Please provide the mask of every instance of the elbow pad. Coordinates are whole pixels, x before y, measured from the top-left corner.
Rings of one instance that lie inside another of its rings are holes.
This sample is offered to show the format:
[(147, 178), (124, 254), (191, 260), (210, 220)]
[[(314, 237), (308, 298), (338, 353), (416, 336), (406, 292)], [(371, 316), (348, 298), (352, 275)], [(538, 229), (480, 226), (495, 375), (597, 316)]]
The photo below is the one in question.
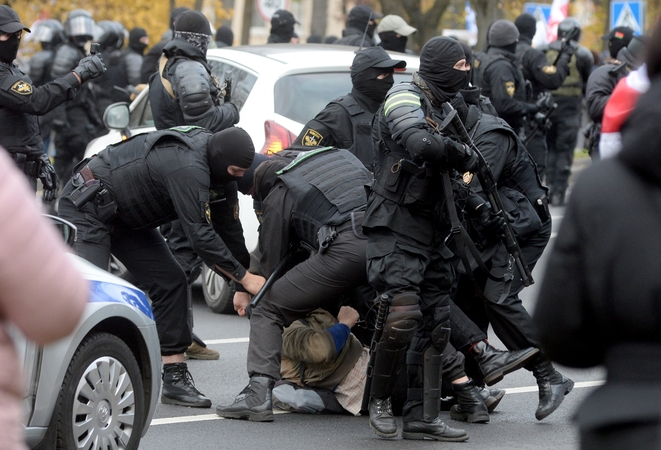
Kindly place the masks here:
[(421, 129), (417, 128), (410, 128), (402, 133), (402, 142), (413, 159), (419, 159), (424, 161), (437, 162), (442, 162), (446, 155), (446, 148), (444, 138), (438, 135), (432, 134)]
[(200, 63), (193, 61), (183, 61), (177, 65), (174, 76), (173, 85), (180, 106), (184, 114), (190, 116), (200, 116), (214, 106), (210, 93), (210, 79), (206, 70)]

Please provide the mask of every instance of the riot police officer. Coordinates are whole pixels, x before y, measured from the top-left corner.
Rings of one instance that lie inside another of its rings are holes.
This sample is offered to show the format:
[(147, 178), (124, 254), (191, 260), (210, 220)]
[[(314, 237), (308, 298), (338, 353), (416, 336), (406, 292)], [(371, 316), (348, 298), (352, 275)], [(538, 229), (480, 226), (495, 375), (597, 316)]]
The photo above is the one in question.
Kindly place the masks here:
[(163, 50), (166, 44), (172, 40), (174, 35), (174, 23), (177, 16), (186, 11), (191, 10), (187, 7), (182, 6), (172, 9), (170, 17), (168, 30), (162, 35), (161, 40), (154, 45), (144, 56), (140, 76), (140, 82), (144, 84), (148, 84), (150, 78), (158, 69), (159, 60), (162, 56)]
[(233, 256), (209, 222), (212, 186), (222, 187), (243, 174), (251, 164), (255, 149), (248, 134), (238, 127), (213, 134), (198, 127), (181, 127), (137, 135), (130, 139), (108, 147), (94, 157), (77, 167), (78, 172), (64, 188), (58, 214), (77, 226), (78, 232), (74, 246), (78, 255), (106, 270), (111, 252), (123, 263), (141, 286), (148, 290), (159, 336), (163, 366), (162, 403), (208, 408), (212, 402), (195, 388), (184, 360), (184, 353), (193, 340), (188, 320), (187, 281), (183, 270), (173, 257), (157, 227), (176, 218), (180, 220), (196, 253), (212, 268), (224, 276), (242, 284), (250, 292), (256, 295), (264, 281), (262, 277), (250, 274)]
[(468, 69), (463, 49), (456, 40), (446, 37), (436, 37), (429, 40), (422, 49), (419, 72), (415, 73), (412, 82), (398, 84), (388, 92), (384, 103), (376, 113), (373, 128), (376, 156), (374, 180), (369, 197), (363, 227), (368, 239), (367, 249), (369, 282), (378, 293), (382, 309), (387, 303), (387, 316), (381, 338), (376, 347), (369, 404), (370, 427), (379, 437), (394, 438), (398, 431), (391, 407), (391, 397), (401, 361), (406, 354), (408, 377), (408, 394), (403, 411), (403, 438), (465, 441), (468, 437), (465, 431), (449, 428), (439, 417), (441, 356), (449, 338), (449, 302), (455, 279), (451, 252), (444, 243), (450, 229), (447, 208), (455, 208), (452, 193), (446, 186), (447, 171), (455, 168), (463, 172), (477, 167), (477, 157), (473, 152), (454, 140), (441, 136), (436, 130), (443, 118), (441, 105), (452, 98), (466, 83)]
[[(532, 91), (531, 101), (538, 101), (542, 95), (561, 86), (569, 72), (569, 61), (573, 53), (573, 48), (570, 44), (563, 46), (558, 60), (553, 62), (548, 61), (545, 54), (532, 46), (532, 39), (536, 32), (536, 18), (530, 14), (524, 13), (517, 17), (514, 22), (520, 34), (516, 49), (516, 60), (522, 71), (524, 78), (531, 83)], [(525, 145), (537, 166), (540, 179), (544, 179), (548, 149), (546, 142), (546, 131), (545, 114), (548, 110), (541, 112), (541, 117), (529, 116), (524, 133)]]
[[(55, 168), (59, 178), (64, 182), (68, 179), (72, 168), (83, 158), (86, 147), (89, 142), (103, 131), (102, 117), (97, 110), (96, 103), (97, 89), (91, 84), (83, 85), (74, 99), (59, 107), (53, 125), (56, 132), (55, 139), (55, 145), (57, 150), (54, 160)], [(81, 9), (70, 11), (63, 25), (68, 41), (57, 50), (51, 70), (51, 77), (55, 78), (64, 76), (76, 67), (77, 62), (89, 53), (91, 40), (93, 39), (95, 23), (90, 13)]]
[(533, 115), (541, 108), (533, 103), (528, 103), (525, 80), (516, 62), (515, 52), (519, 35), (519, 31), (513, 23), (507, 20), (497, 20), (491, 24), (488, 33), (488, 45), (485, 51), (474, 54), (473, 71), (473, 84), (482, 90), (482, 94), (488, 97), (499, 115), (518, 133), (522, 132), (526, 117)]
[(558, 39), (550, 44), (546, 52), (548, 61), (554, 61), (563, 46), (563, 40), (568, 40), (574, 51), (569, 64), (570, 72), (561, 86), (552, 92), (553, 100), (558, 106), (550, 116), (551, 126), (547, 134), (548, 154), (546, 181), (550, 189), (551, 202), (555, 207), (564, 205), (566, 191), (571, 170), (575, 148), (581, 123), (582, 109), (582, 100), (585, 92), (587, 81), (592, 69), (593, 57), (589, 50), (578, 44), (582, 32), (579, 20), (570, 17), (562, 20), (558, 27)]
[(98, 88), (96, 91), (96, 106), (99, 117), (103, 117), (105, 110), (110, 104), (114, 103), (117, 97), (114, 90), (116, 74), (120, 63), (121, 49), (123, 47), (126, 30), (122, 24), (116, 21), (103, 20), (96, 23), (94, 41), (99, 43), (99, 51), (108, 68), (106, 72), (94, 82)]
[(347, 45), (359, 47), (370, 47), (375, 46), (374, 35), (377, 25), (376, 20), (381, 19), (383, 15), (375, 12), (367, 5), (361, 4), (353, 7), (348, 13), (346, 23), (346, 27), (342, 32), (342, 37), (333, 42), (334, 45)]
[(105, 66), (98, 56), (85, 58), (74, 64), (71, 71), (41, 87), (34, 87), (29, 77), (18, 69), (14, 63), (24, 30), (30, 32), (29, 28), (22, 24), (16, 12), (6, 5), (0, 5), (0, 87), (0, 145), (6, 149), (20, 168), (29, 176), (36, 189), (36, 178), (40, 179), (44, 187), (43, 195), (44, 201), (51, 201), (55, 199), (58, 189), (55, 171), (44, 151), (44, 145), (39, 130), (37, 115), (43, 115), (69, 100), (73, 99), (82, 83), (103, 73)]
[(271, 25), (270, 34), (267, 40), (267, 43), (291, 43), (292, 38), (294, 35), (294, 24), (300, 24), (294, 17), (292, 13), (281, 9), (276, 11), (271, 18)]
[(174, 27), (174, 39), (165, 45), (159, 65), (159, 72), (150, 79), (149, 98), (155, 125), (158, 130), (180, 125), (197, 125), (212, 131), (219, 131), (235, 124), (239, 121), (239, 112), (226, 93), (223, 99), (218, 81), (211, 74), (211, 69), (206, 60), (206, 53), (212, 35), (209, 22), (201, 12), (188, 10), (177, 16)]
[(406, 61), (393, 60), (383, 48), (377, 46), (363, 49), (356, 53), (351, 68), (351, 76), (353, 87), (350, 93), (334, 100), (305, 125), (293, 145), (302, 147), (333, 146), (351, 151), (371, 171), (373, 170), (374, 156), (371, 133), (371, 123), (375, 113), (394, 83), (393, 74), (395, 68), (405, 68)]
[[(359, 160), (347, 150), (324, 147), (303, 153), (289, 164), (277, 157), (263, 163), (256, 169), (254, 187), (256, 199), (261, 201), (261, 222), (259, 240), (261, 256), (259, 271), (265, 276), (270, 276), (286, 255), (291, 245), (302, 247), (312, 254), (289, 270), (271, 286), (261, 302), (253, 310), (250, 318), (251, 326), (247, 365), (250, 382), (232, 404), (216, 406), (216, 412), (220, 417), (257, 421), (273, 421), (272, 400), (271, 395), (275, 380), (280, 378), (282, 339), (282, 329), (318, 308), (337, 310), (340, 296), (368, 283), (365, 270), (366, 260), (366, 240), (362, 234), (361, 227), (366, 201), (365, 185), (370, 182), (371, 175)], [(243, 315), (249, 299), (237, 304), (235, 296), (235, 308)]]

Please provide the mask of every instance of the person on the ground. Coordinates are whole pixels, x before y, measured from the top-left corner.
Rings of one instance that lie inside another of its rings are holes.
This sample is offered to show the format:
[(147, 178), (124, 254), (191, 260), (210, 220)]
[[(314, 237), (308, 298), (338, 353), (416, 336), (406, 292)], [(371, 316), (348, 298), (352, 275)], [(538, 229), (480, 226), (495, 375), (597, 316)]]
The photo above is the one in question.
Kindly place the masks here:
[[(367, 285), (365, 239), (360, 228), (367, 199), (364, 186), (370, 182), (371, 174), (356, 157), (346, 150), (324, 147), (303, 153), (291, 162), (280, 158), (274, 158), (261, 164), (255, 171), (254, 182), (255, 197), (261, 204), (261, 222), (259, 238), (260, 261), (259, 270), (264, 277), (270, 277), (289, 252), (290, 247), (302, 247), (310, 256), (286, 271), (282, 277), (276, 280), (258, 305), (252, 309), (247, 364), (249, 383), (231, 404), (216, 406), (216, 412), (220, 417), (264, 422), (273, 421), (272, 388), (280, 376), (283, 328), (318, 308), (326, 309), (337, 304), (338, 298), (344, 295), (350, 296), (356, 290)], [(249, 300), (235, 297), (235, 309), (243, 316)]]
[(136, 280), (137, 285), (147, 291), (151, 300), (161, 347), (163, 369), (161, 403), (204, 408), (211, 407), (211, 401), (196, 389), (184, 359), (184, 353), (193, 341), (188, 317), (188, 284), (185, 272), (175, 259), (157, 227), (178, 218), (195, 252), (209, 267), (244, 287), (247, 292), (256, 294), (265, 281), (263, 277), (249, 273), (244, 266), (233, 257), (228, 247), (209, 222), (212, 193), (216, 186), (221, 189), (249, 168), (255, 154), (252, 140), (244, 130), (234, 127), (214, 134), (199, 127), (188, 126), (138, 135), (108, 147), (76, 168), (76, 175), (67, 183), (60, 200), (59, 215), (74, 224), (78, 230), (74, 247), (78, 255), (107, 270), (111, 253), (122, 263)]
[(67, 72), (40, 87), (33, 86), (30, 77), (17, 68), (15, 61), (23, 31), (30, 31), (28, 27), (22, 24), (16, 12), (8, 6), (0, 4), (0, 84), (5, 87), (0, 92), (0, 143), (23, 172), (28, 176), (36, 192), (38, 178), (43, 186), (43, 200), (49, 202), (56, 198), (58, 191), (58, 178), (55, 170), (44, 150), (44, 145), (39, 126), (38, 117), (50, 112), (74, 98), (84, 82), (102, 74), (105, 68), (102, 60), (97, 56), (79, 58)]
[(387, 52), (380, 47), (368, 47), (357, 52), (351, 66), (351, 78), (353, 86), (351, 92), (330, 102), (327, 106), (305, 125), (292, 146), (297, 147), (333, 146), (351, 151), (371, 171), (373, 170), (374, 156), (371, 133), (371, 125), (374, 115), (394, 82), (393, 74), (396, 68), (402, 69), (406, 67), (406, 61), (391, 59)]
[(661, 25), (651, 35), (647, 64), (651, 87), (639, 101), (622, 131), (623, 148), (619, 154), (584, 169), (573, 187), (553, 249), (549, 257), (534, 315), (543, 347), (549, 356), (560, 364), (581, 369), (602, 366), (606, 367), (606, 382), (590, 393), (574, 415), (582, 450), (603, 450), (628, 449), (651, 450), (661, 448), (661, 412), (658, 407), (661, 396), (661, 337), (659, 333), (659, 318), (661, 279), (658, 275), (658, 257), (661, 247), (659, 204), (661, 189), (661, 140), (658, 128), (661, 121)]
[(362, 48), (375, 46), (374, 35), (377, 24), (377, 20), (382, 18), (383, 15), (375, 12), (367, 5), (360, 4), (355, 6), (349, 11), (346, 22), (346, 26), (342, 33), (342, 37), (333, 42), (334, 45), (345, 45), (354, 46)]

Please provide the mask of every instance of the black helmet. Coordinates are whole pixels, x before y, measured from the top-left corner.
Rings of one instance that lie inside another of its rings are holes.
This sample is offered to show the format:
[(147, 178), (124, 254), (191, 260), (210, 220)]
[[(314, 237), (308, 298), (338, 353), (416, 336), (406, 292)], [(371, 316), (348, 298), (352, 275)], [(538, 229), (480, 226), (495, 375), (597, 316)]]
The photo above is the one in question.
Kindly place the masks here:
[(91, 38), (94, 36), (94, 28), (95, 23), (93, 17), (88, 11), (81, 9), (75, 9), (69, 13), (69, 14), (63, 25), (65, 34), (71, 38), (79, 36), (87, 36)]
[(122, 48), (126, 34), (126, 31), (124, 27), (121, 23), (116, 21), (103, 20), (96, 23), (94, 37), (94, 41), (99, 42), (101, 50), (106, 50), (111, 51)]
[[(557, 34), (559, 39), (565, 38), (567, 36), (571, 34), (576, 33), (575, 38), (573, 35), (571, 40), (578, 42), (580, 39), (582, 29), (580, 23), (576, 18), (572, 17), (568, 17), (560, 22), (558, 26), (558, 30)], [(574, 30), (578, 30), (577, 34)]]

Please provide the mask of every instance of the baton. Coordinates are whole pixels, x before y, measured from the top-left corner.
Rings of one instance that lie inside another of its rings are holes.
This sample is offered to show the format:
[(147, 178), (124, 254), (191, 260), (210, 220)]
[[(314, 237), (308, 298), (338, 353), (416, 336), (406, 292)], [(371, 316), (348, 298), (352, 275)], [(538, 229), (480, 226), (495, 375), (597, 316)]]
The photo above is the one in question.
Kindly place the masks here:
[(259, 304), (265, 295), (275, 282), (284, 274), (291, 259), (295, 252), (296, 247), (292, 246), (288, 250), (281, 262), (278, 265), (257, 294), (253, 298), (245, 309), (247, 317), (249, 318), (253, 309)]

